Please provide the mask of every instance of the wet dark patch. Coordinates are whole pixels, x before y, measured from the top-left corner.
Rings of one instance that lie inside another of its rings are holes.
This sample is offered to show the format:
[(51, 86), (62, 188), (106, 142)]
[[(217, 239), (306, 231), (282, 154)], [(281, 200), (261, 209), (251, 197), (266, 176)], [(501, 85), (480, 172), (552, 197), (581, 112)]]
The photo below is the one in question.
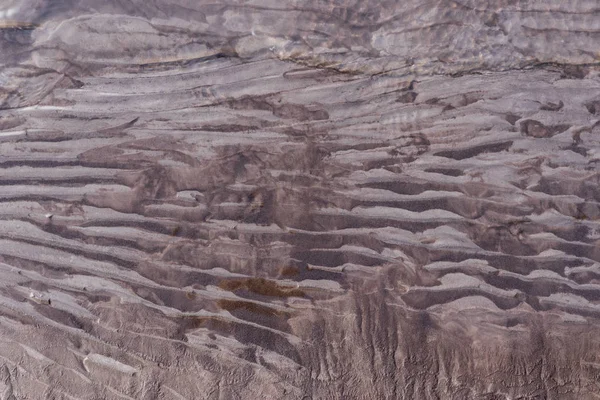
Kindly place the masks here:
[(417, 97), (418, 95), (416, 92), (412, 91), (406, 91), (401, 94), (397, 97), (396, 102), (403, 103), (413, 103)]
[(504, 117), (506, 121), (510, 123), (511, 125), (515, 125), (516, 122), (520, 119), (521, 119), (521, 116), (509, 113), (506, 113)]
[(487, 153), (494, 153), (508, 150), (512, 145), (514, 141), (508, 141), (504, 142), (490, 144), (485, 144), (462, 149), (450, 150), (443, 151), (433, 154), (441, 157), (450, 158), (456, 160), (461, 160), (474, 157), (480, 154)]
[(222, 289), (233, 292), (238, 291), (241, 289), (245, 289), (250, 292), (264, 296), (279, 297), (304, 297), (305, 295), (304, 291), (299, 289), (282, 286), (273, 281), (261, 278), (247, 278), (249, 279), (227, 280), (222, 280), (218, 286)]
[(430, 168), (425, 170), (425, 172), (442, 174), (445, 175), (456, 177), (464, 175), (464, 171), (460, 169), (444, 168)]
[(600, 280), (600, 274), (592, 270), (585, 270), (583, 271), (571, 272), (568, 277), (571, 280), (579, 284), (598, 283)]
[(567, 64), (562, 66), (561, 77), (563, 79), (583, 79), (589, 74), (590, 70), (590, 66), (585, 65)]
[(548, 102), (541, 105), (540, 110), (551, 111), (558, 111), (562, 109), (564, 105), (563, 101), (561, 100), (560, 99), (558, 103), (556, 103)]
[(243, 97), (229, 99), (225, 102), (230, 108), (241, 110), (260, 110), (272, 112), (274, 115), (284, 119), (294, 119), (302, 121), (312, 121), (325, 120), (329, 119), (329, 115), (327, 111), (323, 109), (296, 104), (285, 103), (281, 104), (276, 100), (267, 96), (241, 96)]
[(224, 103), (230, 107), (230, 108), (238, 110), (257, 110), (272, 111), (273, 107), (267, 100), (268, 96), (250, 96), (246, 95), (239, 98), (233, 98), (229, 99)]
[(189, 300), (194, 300), (196, 295), (192, 292), (186, 292), (176, 289), (150, 288), (139, 285), (130, 285), (136, 294), (136, 295), (150, 302), (160, 305), (164, 305), (185, 312), (193, 312), (198, 311), (199, 305), (193, 301)]
[(588, 151), (589, 150), (581, 146), (576, 146), (574, 145), (569, 148), (569, 150), (570, 150), (585, 157), (587, 157)]
[(500, 226), (492, 226), (482, 230), (472, 231), (470, 237), (475, 243), (482, 248), (489, 251), (497, 251), (508, 254), (523, 256), (528, 256), (537, 254), (537, 250), (519, 240), (518, 230), (513, 231), (508, 226), (502, 225)]
[(418, 156), (428, 151), (430, 147), (431, 143), (427, 137), (421, 133), (416, 134), (412, 134), (405, 136), (399, 137), (395, 139), (395, 147), (389, 151), (389, 154), (395, 157), (404, 158), (408, 162), (412, 161)]
[(530, 120), (526, 120), (521, 122), (520, 127), (521, 133), (537, 138), (543, 138), (552, 136), (551, 129), (538, 121)]
[(575, 195), (580, 197), (583, 199), (595, 201), (595, 200), (600, 198), (600, 193), (599, 178), (597, 175), (584, 180), (569, 180), (565, 179), (561, 180), (557, 177), (546, 177), (542, 176), (540, 180), (533, 190), (551, 195)]
[(595, 101), (590, 101), (584, 104), (585, 107), (589, 113), (595, 115), (600, 114), (600, 100), (593, 100)]
[(254, 347), (247, 347), (237, 354), (239, 357), (249, 362), (254, 363), (258, 363), (258, 361), (256, 355), (256, 348)]
[(462, 107), (464, 107), (477, 102), (483, 98), (482, 93), (478, 92), (469, 92), (471, 93), (466, 93), (453, 96), (446, 98), (442, 104), (446, 104), (448, 106), (452, 107), (452, 109)]
[(327, 111), (322, 109), (311, 110), (307, 107), (302, 105), (290, 104), (284, 104), (284, 105), (277, 107), (273, 109), (273, 114), (281, 118), (292, 119), (303, 121), (314, 121), (327, 120), (329, 119), (329, 115)]
[(289, 313), (277, 310), (273, 308), (252, 302), (247, 301), (222, 299), (217, 301), (217, 305), (221, 308), (228, 311), (233, 313), (236, 311), (245, 311), (249, 312), (253, 314), (257, 314), (267, 316), (277, 316), (275, 317), (285, 316), (289, 315)]
[(310, 264), (329, 267), (336, 267), (346, 263), (354, 263), (367, 266), (374, 266), (382, 264), (384, 261), (381, 259), (376, 257), (372, 257), (368, 255), (351, 252), (338, 250), (326, 250), (313, 249), (313, 250), (293, 252), (294, 257), (302, 260)]
[[(589, 241), (588, 236), (591, 230), (589, 227), (579, 223), (566, 226), (554, 227), (541, 227), (540, 231), (551, 232), (559, 238), (568, 241), (576, 241), (585, 243), (585, 242)], [(586, 215), (582, 212), (579, 219), (586, 220)]]
[(484, 20), (483, 18), (484, 24), (485, 26), (492, 27), (498, 27), (500, 24), (499, 16), (498, 13), (494, 12), (490, 12), (489, 14), (486, 14)]
[(54, 321), (72, 328), (79, 329), (86, 332), (90, 332), (92, 329), (92, 324), (88, 321), (77, 317), (65, 311), (52, 307), (51, 303), (49, 304), (34, 304), (34, 307), (38, 313)]
[(570, 125), (563, 125), (547, 126), (538, 121), (532, 120), (525, 120), (520, 122), (520, 131), (524, 134), (536, 138), (546, 138), (554, 136), (556, 134), (561, 133), (565, 131), (571, 127)]

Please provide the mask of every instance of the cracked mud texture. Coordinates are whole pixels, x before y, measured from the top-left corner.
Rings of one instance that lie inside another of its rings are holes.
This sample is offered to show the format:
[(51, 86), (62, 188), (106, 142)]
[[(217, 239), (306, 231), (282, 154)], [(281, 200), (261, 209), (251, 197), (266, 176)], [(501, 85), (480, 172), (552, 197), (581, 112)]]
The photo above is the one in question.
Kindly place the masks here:
[(379, 399), (584, 400), (600, 398), (600, 11), (597, 1), (503, 0), (473, 1), (185, 1), (3, 0), (0, 11), (0, 399), (215, 399)]

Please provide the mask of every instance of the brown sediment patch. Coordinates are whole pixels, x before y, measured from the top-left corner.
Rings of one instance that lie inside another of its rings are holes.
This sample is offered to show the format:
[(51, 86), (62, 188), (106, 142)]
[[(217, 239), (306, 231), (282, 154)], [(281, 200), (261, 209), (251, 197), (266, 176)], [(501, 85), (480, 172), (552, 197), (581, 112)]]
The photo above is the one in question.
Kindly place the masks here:
[[(253, 293), (265, 296), (278, 297), (305, 297), (305, 292), (299, 289), (282, 287), (275, 282), (262, 278), (247, 278), (249, 279), (233, 280), (224, 280), (220, 282), (218, 286), (222, 289), (229, 291), (237, 291), (235, 290), (245, 289)], [(287, 273), (295, 275), (299, 272), (295, 269)]]
[(3, 20), (5, 21), (0, 21), (0, 29), (10, 29), (27, 30), (31, 30), (36, 29), (39, 25), (33, 23), (11, 20)]
[(281, 276), (286, 277), (291, 277), (299, 275), (300, 271), (299, 273), (298, 268), (294, 267), (283, 267), (281, 271)]

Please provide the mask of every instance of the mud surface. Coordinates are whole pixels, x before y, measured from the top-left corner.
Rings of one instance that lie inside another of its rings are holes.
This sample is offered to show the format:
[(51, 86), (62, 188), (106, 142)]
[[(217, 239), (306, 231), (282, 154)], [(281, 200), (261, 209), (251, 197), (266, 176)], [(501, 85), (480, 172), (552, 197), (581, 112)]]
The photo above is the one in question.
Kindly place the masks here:
[(217, 3), (179, 0), (141, 1), (26, 1), (3, 1), (0, 10), (0, 399), (424, 399), (531, 399), (582, 400), (600, 398), (600, 52), (600, 10), (596, 1), (359, 1), (234, 1)]

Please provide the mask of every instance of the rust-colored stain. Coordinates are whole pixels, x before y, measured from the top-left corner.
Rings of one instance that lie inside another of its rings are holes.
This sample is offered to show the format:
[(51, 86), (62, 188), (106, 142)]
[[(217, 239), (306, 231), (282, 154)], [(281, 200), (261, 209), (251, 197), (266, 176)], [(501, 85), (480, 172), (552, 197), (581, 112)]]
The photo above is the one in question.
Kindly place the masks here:
[(278, 285), (276, 282), (262, 278), (247, 278), (249, 279), (231, 280), (224, 280), (219, 283), (219, 288), (229, 291), (234, 291), (242, 289), (245, 289), (253, 293), (265, 296), (278, 297), (301, 297), (305, 296), (305, 291), (295, 288), (288, 288)]
[(186, 297), (190, 300), (195, 300), (197, 297), (196, 293), (192, 292), (186, 292)]

